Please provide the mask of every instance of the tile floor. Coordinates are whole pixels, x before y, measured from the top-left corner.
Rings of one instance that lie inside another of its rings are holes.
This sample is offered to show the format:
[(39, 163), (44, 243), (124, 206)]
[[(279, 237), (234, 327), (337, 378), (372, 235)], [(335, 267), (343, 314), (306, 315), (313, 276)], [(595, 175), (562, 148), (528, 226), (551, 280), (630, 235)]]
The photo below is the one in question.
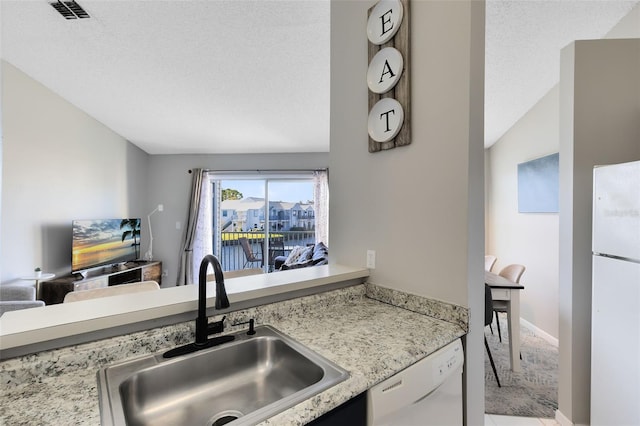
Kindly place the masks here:
[(518, 417), (489, 414), (485, 414), (485, 426), (556, 426), (560, 424), (553, 419), (525, 417)]

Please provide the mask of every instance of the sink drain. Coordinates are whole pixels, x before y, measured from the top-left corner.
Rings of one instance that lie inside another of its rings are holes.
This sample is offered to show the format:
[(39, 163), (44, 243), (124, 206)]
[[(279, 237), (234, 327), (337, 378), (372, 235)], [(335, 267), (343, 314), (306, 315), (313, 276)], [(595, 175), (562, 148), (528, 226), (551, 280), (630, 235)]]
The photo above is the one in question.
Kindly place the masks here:
[(211, 426), (220, 426), (225, 425), (243, 416), (242, 412), (235, 410), (228, 410), (218, 413), (211, 418), (210, 421)]

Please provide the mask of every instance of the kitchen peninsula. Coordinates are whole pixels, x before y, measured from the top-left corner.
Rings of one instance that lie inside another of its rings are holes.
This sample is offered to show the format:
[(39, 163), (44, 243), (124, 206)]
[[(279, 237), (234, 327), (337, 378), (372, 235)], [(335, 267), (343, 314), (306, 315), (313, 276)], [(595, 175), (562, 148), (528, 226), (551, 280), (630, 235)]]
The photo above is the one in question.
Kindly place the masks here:
[[(187, 285), (164, 288), (159, 291), (142, 294), (121, 295), (84, 301), (80, 304), (71, 303), (46, 306), (41, 308), (8, 312), (0, 317), (0, 358), (5, 359), (20, 355), (81, 343), (182, 322), (193, 318), (197, 308), (198, 285)], [(227, 312), (331, 290), (364, 282), (369, 273), (367, 269), (334, 264), (267, 274), (262, 274), (225, 280), (232, 307)], [(212, 309), (215, 299), (215, 286), (209, 282), (207, 292), (207, 307)]]
[[(336, 407), (456, 339), (466, 334), (468, 313), (466, 308), (407, 294), (370, 284), (357, 283), (346, 287), (228, 312), (227, 324), (235, 324), (253, 317), (257, 324), (270, 324), (350, 372), (349, 379), (265, 421), (262, 425), (305, 424)], [(3, 385), (0, 407), (0, 421), (9, 424), (45, 424), (63, 420), (68, 424), (100, 424), (96, 378), (96, 371), (103, 366), (132, 357), (160, 351), (193, 340), (193, 321), (189, 321), (102, 340), (7, 360), (0, 363), (0, 375)], [(245, 326), (228, 327), (227, 332), (237, 331)], [(232, 310), (234, 305), (233, 295), (230, 295)], [(210, 320), (220, 319), (218, 315)]]

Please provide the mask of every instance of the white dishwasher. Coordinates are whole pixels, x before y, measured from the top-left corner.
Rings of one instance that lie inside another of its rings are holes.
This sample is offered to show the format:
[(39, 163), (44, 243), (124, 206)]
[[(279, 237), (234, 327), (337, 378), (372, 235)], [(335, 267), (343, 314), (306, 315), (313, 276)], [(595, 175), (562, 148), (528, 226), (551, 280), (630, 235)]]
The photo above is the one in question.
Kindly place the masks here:
[(434, 425), (441, 426), (450, 425), (461, 426), (463, 421), (462, 376), (464, 358), (461, 340), (457, 339), (453, 342), (373, 387), (367, 392), (367, 425), (372, 426), (425, 426)]

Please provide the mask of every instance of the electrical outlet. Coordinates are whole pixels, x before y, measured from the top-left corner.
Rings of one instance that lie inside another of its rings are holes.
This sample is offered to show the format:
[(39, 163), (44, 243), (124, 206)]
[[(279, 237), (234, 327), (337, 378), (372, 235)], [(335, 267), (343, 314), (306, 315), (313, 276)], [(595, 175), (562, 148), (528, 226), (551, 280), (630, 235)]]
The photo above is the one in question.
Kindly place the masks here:
[(164, 277), (168, 277), (169, 274), (167, 269), (164, 269), (162, 272), (161, 276)]
[(366, 266), (370, 269), (375, 269), (376, 255), (376, 254), (375, 250), (367, 250)]

